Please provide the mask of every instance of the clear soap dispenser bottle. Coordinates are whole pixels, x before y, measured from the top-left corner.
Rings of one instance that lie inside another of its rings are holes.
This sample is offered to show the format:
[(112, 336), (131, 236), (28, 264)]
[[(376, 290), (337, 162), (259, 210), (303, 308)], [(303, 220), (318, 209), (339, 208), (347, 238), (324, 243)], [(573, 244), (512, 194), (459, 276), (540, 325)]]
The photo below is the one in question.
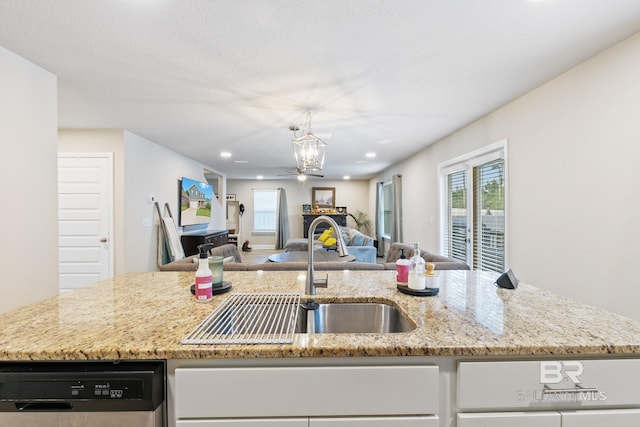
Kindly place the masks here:
[(408, 287), (412, 289), (419, 290), (424, 290), (426, 286), (425, 267), (426, 263), (420, 254), (419, 243), (414, 243), (414, 252), (413, 256), (409, 259), (409, 264)]

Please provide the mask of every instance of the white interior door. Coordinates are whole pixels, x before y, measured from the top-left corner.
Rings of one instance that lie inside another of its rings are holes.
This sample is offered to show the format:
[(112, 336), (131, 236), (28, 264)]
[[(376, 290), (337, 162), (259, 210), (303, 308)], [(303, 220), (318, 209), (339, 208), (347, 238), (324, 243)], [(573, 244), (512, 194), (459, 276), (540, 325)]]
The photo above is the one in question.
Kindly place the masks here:
[(108, 153), (59, 153), (58, 158), (58, 210), (59, 232), (59, 281), (60, 293), (89, 285), (113, 276), (113, 185), (112, 172), (113, 168), (112, 155)]

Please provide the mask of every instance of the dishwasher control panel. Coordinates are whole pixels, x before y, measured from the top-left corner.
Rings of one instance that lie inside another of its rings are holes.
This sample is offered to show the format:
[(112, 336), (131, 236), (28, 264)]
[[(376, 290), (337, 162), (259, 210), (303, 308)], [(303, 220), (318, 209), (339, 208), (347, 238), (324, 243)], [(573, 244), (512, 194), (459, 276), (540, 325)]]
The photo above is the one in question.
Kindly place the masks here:
[(55, 411), (129, 411), (156, 410), (165, 400), (165, 380), (166, 366), (164, 361), (115, 361), (113, 362), (8, 362), (0, 363), (0, 412)]
[(118, 380), (120, 381), (92, 382), (81, 382), (77, 384), (71, 384), (70, 389), (70, 398), (85, 398), (120, 399), (141, 399), (143, 396), (143, 387), (141, 381), (133, 380)]
[(0, 390), (0, 401), (53, 400), (80, 400), (123, 399), (127, 400), (142, 399), (144, 390), (143, 382), (137, 379), (83, 380), (47, 379), (49, 380), (34, 380), (25, 382), (11, 381), (3, 381)]

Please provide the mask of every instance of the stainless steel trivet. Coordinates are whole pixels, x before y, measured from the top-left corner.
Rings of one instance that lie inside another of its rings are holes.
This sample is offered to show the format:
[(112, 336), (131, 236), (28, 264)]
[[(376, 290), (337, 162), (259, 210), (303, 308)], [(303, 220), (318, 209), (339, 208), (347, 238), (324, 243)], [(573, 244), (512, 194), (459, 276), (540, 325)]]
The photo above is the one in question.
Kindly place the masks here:
[(181, 344), (289, 344), (293, 342), (300, 300), (300, 294), (286, 293), (255, 293), (245, 294), (233, 293), (183, 340)]

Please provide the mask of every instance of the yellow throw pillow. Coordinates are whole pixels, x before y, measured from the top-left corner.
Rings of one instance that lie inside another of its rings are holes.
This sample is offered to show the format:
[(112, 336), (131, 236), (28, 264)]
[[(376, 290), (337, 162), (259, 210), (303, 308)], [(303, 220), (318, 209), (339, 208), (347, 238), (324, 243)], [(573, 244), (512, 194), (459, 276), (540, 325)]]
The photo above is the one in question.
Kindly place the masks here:
[(318, 240), (322, 242), (324, 242), (329, 238), (330, 238), (333, 232), (333, 230), (334, 229), (330, 228), (326, 230), (319, 236)]
[(336, 246), (337, 242), (336, 238), (332, 237), (329, 238), (325, 240), (323, 244), (325, 246), (331, 247), (329, 246)]

